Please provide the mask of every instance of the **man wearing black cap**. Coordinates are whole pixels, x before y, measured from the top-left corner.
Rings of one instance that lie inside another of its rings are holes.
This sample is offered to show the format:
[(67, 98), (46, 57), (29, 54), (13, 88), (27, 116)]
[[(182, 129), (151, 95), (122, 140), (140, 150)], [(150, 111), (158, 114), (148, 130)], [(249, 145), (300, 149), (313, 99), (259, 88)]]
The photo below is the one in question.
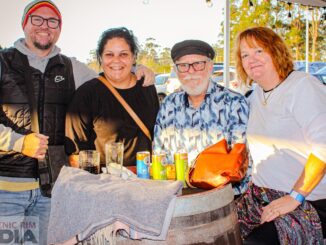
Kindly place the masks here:
[[(0, 55), (0, 96), (1, 100), (0, 119), (0, 209), (0, 223), (5, 216), (8, 222), (26, 222), (27, 216), (34, 216), (38, 219), (39, 237), (34, 237), (40, 244), (47, 245), (47, 231), (50, 208), (50, 198), (41, 195), (38, 181), (40, 174), (37, 159), (44, 159), (48, 146), (63, 146), (65, 134), (65, 114), (66, 108), (75, 89), (84, 82), (98, 76), (85, 65), (73, 58), (69, 58), (61, 54), (59, 48), (55, 45), (61, 33), (62, 17), (58, 8), (51, 0), (33, 0), (25, 7), (21, 23), (25, 37), (17, 40), (12, 48), (1, 50)], [(137, 77), (146, 76), (145, 83), (153, 83), (154, 74), (145, 67), (136, 72)], [(17, 242), (23, 233), (14, 238)], [(42, 134), (33, 133), (32, 130), (41, 132)]]
[[(174, 68), (180, 81), (183, 91), (170, 94), (163, 102), (157, 117), (154, 133), (154, 152), (168, 151), (168, 161), (173, 162), (172, 157), (175, 152), (182, 148), (188, 152), (188, 160), (190, 164), (195, 159), (197, 155), (207, 147), (225, 138), (230, 146), (236, 143), (245, 143), (245, 133), (249, 112), (248, 104), (243, 96), (219, 85), (210, 79), (212, 72), (215, 53), (212, 47), (205, 42), (198, 40), (185, 40), (174, 45), (171, 51), (171, 56), (174, 63)], [(249, 179), (249, 170), (242, 182), (233, 186), (234, 191), (237, 196), (246, 190)]]

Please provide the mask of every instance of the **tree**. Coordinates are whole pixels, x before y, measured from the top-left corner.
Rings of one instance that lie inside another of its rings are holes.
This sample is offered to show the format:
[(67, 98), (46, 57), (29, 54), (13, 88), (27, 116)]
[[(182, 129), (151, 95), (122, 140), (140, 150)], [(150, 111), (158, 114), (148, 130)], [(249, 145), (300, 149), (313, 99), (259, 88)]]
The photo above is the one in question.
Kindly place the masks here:
[[(249, 0), (231, 0), (230, 17), (230, 49), (232, 54), (234, 48), (233, 47), (236, 36), (239, 32), (250, 27), (257, 26), (266, 26), (271, 28), (279, 34), (285, 41), (292, 52), (293, 56), (296, 60), (301, 60), (305, 59), (305, 22), (307, 17), (305, 13), (306, 8), (296, 4), (289, 4), (279, 1), (273, 0), (269, 1), (265, 0), (252, 0), (254, 6), (250, 7)], [(310, 61), (321, 60), (326, 60), (325, 51), (326, 40), (325, 37), (326, 32), (325, 23), (321, 21), (322, 9), (314, 8), (311, 10), (312, 14), (310, 22), (310, 38), (311, 42), (310, 57)], [(223, 47), (223, 32), (220, 36), (219, 46)], [(233, 54), (230, 58), (232, 64), (233, 61)]]
[(90, 58), (87, 61), (87, 66), (92, 69), (99, 73), (102, 69), (101, 69), (100, 65), (97, 60), (96, 50), (92, 50), (88, 53), (90, 54)]
[[(318, 39), (320, 32), (322, 32), (323, 29), (325, 33), (325, 28), (320, 29), (319, 27), (322, 26), (324, 21), (321, 19), (322, 13), (319, 9), (315, 8), (314, 7), (311, 11), (310, 9), (311, 16), (312, 18), (310, 27), (309, 32), (311, 36), (312, 41), (311, 54), (311, 61), (315, 61), (318, 56), (317, 49), (318, 44), (317, 40), (322, 41), (321, 39)], [(324, 50), (325, 44), (325, 39), (324, 42), (324, 46), (322, 46)]]
[[(283, 38), (290, 49), (295, 60), (304, 60), (306, 47), (305, 43), (306, 35), (306, 7), (296, 4), (289, 4), (282, 1), (274, 0), (250, 0), (254, 4), (250, 7), (249, 0), (231, 0), (230, 13), (230, 58), (231, 64), (234, 63), (233, 56), (234, 44), (237, 33), (247, 28), (255, 26), (266, 26), (271, 28)], [(164, 48), (157, 44), (154, 38), (149, 37), (141, 47), (137, 60), (138, 63), (145, 65), (153, 70), (157, 73), (164, 73), (169, 72), (173, 63), (170, 57), (170, 49)], [(310, 27), (309, 25), (310, 55), (309, 60), (313, 61), (317, 60), (326, 61), (326, 27), (325, 29), (326, 21), (321, 21), (322, 12), (322, 8), (313, 8), (311, 12)], [(219, 35), (217, 43), (212, 45), (216, 53), (215, 62), (223, 62), (224, 32), (224, 25), (222, 21), (222, 31)], [(94, 56), (95, 52), (90, 51), (91, 58), (88, 63), (91, 68), (98, 70)]]
[[(279, 29), (283, 29), (283, 37), (288, 46), (292, 52), (293, 58), (296, 60), (300, 60), (304, 59), (305, 52), (301, 51), (305, 49), (305, 16), (304, 12), (300, 6), (296, 5), (292, 6), (290, 5), (287, 10), (289, 12), (284, 11), (284, 8), (279, 10), (283, 17), (283, 22), (279, 21), (278, 25)], [(278, 32), (279, 34), (282, 32)]]
[(162, 52), (160, 52), (159, 57), (159, 69), (155, 71), (158, 73), (169, 73), (171, 69), (172, 63), (173, 63), (170, 55), (171, 51), (171, 49), (169, 48), (163, 48)]
[(141, 46), (141, 50), (139, 53), (137, 61), (139, 63), (145, 65), (150, 68), (156, 73), (166, 73), (170, 72), (172, 63), (172, 61), (170, 57), (170, 49), (168, 48), (163, 48), (162, 50), (160, 45), (156, 44), (156, 40), (153, 38), (146, 38), (145, 43)]
[(223, 45), (222, 47), (221, 42), (217, 43), (219, 44), (213, 44), (212, 46), (215, 52), (214, 64), (215, 63), (219, 63), (223, 62)]
[[(238, 33), (250, 27), (257, 26), (268, 26), (276, 21), (276, 15), (272, 5), (270, 1), (261, 1), (263, 0), (252, 1), (254, 4), (254, 6), (250, 6), (249, 0), (235, 0), (231, 2), (230, 11), (230, 58), (231, 64), (234, 63), (234, 59), (233, 55), (234, 49), (234, 45), (237, 34)], [(223, 27), (225, 25), (222, 23)], [(223, 30), (224, 33), (224, 27)]]
[(141, 45), (141, 49), (138, 55), (138, 57), (137, 62), (138, 62), (149, 67), (154, 70), (154, 71), (158, 69), (158, 54), (157, 49), (161, 46), (155, 43), (156, 41), (155, 39), (150, 37), (146, 39), (144, 45)]

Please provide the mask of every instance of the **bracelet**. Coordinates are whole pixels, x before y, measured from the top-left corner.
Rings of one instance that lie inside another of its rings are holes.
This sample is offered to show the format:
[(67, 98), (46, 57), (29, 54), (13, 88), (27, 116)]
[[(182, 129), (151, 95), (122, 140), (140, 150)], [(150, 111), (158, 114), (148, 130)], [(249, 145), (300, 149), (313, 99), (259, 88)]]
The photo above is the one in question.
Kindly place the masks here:
[(290, 196), (299, 202), (300, 202), (301, 205), (305, 200), (305, 197), (301, 194), (292, 189), (290, 193)]

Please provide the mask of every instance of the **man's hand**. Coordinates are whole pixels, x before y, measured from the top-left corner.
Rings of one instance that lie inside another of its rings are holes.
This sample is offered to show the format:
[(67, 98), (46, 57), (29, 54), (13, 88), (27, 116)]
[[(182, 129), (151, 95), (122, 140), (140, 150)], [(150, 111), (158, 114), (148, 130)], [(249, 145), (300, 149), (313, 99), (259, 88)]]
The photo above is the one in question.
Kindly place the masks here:
[(48, 138), (50, 137), (41, 134), (35, 133), (31, 133), (27, 135), (26, 134), (23, 144), (22, 150), (22, 154), (26, 155), (27, 156), (41, 160), (44, 159), (46, 151), (47, 151), (48, 147)]
[(135, 74), (137, 78), (137, 80), (139, 80), (143, 77), (145, 78), (144, 81), (143, 86), (149, 86), (154, 84), (155, 79), (155, 75), (153, 71), (147, 67), (142, 65), (137, 65), (135, 69)]
[(286, 195), (273, 201), (269, 204), (267, 206), (263, 207), (263, 212), (261, 218), (261, 224), (272, 221), (276, 218), (286, 214), (296, 209), (300, 204), (300, 203), (289, 195)]

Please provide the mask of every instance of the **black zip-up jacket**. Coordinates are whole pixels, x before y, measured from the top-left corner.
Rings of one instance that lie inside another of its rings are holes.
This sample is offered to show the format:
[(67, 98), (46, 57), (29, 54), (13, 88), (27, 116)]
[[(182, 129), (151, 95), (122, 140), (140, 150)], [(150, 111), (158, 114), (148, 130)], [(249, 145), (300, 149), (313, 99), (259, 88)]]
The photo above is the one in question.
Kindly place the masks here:
[[(31, 119), (29, 102), (26, 82), (32, 83), (34, 92), (34, 96), (37, 106), (40, 133), (49, 136), (49, 145), (63, 145), (65, 133), (65, 113), (75, 88), (72, 66), (70, 59), (63, 55), (59, 54), (51, 58), (48, 63), (44, 73), (30, 66), (29, 65), (27, 56), (13, 48), (0, 51), (1, 72), (0, 85), (0, 122), (6, 126), (10, 126), (16, 132), (22, 134), (27, 134), (31, 132)], [(13, 151), (8, 152), (0, 151), (0, 176), (15, 177), (28, 177), (37, 178), (37, 160)]]

